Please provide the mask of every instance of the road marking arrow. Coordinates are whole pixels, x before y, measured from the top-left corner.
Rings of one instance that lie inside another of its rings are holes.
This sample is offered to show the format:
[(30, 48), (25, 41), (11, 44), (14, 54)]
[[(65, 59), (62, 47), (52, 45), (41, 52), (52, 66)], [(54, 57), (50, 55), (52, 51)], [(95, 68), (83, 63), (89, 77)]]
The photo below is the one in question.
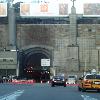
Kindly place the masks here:
[(0, 100), (16, 100), (18, 96), (19, 97), (24, 91), (25, 90), (18, 90), (14, 92), (0, 97)]
[(90, 97), (90, 96), (85, 95), (81, 95), (81, 97), (85, 100), (98, 100), (98, 99)]

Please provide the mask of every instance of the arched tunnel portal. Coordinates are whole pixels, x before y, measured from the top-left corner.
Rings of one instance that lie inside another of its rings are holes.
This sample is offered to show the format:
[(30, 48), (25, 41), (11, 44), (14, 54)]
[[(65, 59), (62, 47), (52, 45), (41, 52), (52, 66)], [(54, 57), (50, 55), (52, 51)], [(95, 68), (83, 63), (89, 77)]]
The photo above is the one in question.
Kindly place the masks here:
[[(20, 66), (19, 70), (20, 69), (19, 73), (20, 71), (20, 76), (23, 76), (29, 79), (32, 78), (30, 79), (35, 79), (37, 81), (44, 80), (48, 80), (50, 77), (50, 68), (52, 65), (52, 51), (48, 49), (37, 47), (33, 48), (32, 48), (25, 50), (21, 50), (23, 51), (19, 54), (20, 56), (20, 58), (19, 63), (20, 61), (19, 68)], [(41, 66), (41, 59), (50, 59), (50, 66)]]

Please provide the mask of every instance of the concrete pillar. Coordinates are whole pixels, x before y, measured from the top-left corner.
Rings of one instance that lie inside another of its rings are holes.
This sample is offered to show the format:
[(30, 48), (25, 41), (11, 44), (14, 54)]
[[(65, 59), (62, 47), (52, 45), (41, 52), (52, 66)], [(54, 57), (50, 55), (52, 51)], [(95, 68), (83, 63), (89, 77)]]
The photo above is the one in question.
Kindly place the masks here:
[(9, 34), (9, 46), (13, 47), (16, 46), (16, 27), (15, 18), (15, 14), (13, 5), (11, 1), (9, 1), (8, 4), (8, 20)]
[[(9, 32), (8, 30), (9, 36), (9, 50), (17, 50), (16, 49), (16, 22), (15, 24), (16, 20), (15, 17), (16, 19), (15, 14), (15, 10), (13, 4), (13, 0), (8, 0), (8, 28)], [(17, 63), (18, 60), (17, 56), (18, 58), (17, 52), (18, 51), (14, 51), (16, 54), (14, 57), (16, 57), (17, 59), (16, 58), (17, 66), (15, 64), (14, 67), (16, 67), (16, 73), (17, 77), (19, 73), (18, 61)], [(14, 52), (12, 51), (10, 51), (12, 52)]]
[(67, 47), (67, 68), (68, 70), (66, 71), (79, 71), (79, 47), (77, 46), (71, 46)]
[(70, 27), (69, 40), (69, 45), (76, 45), (77, 43), (77, 20), (76, 9), (73, 5), (71, 9), (71, 14), (69, 15), (70, 19)]
[(71, 8), (71, 14), (69, 15), (70, 21), (70, 28), (69, 32), (70, 30), (69, 35), (69, 45), (67, 49), (67, 67), (69, 68), (66, 68), (70, 71), (79, 71), (79, 47), (77, 45), (77, 20), (76, 7), (75, 9), (74, 4), (75, 0), (70, 0), (73, 2), (73, 6)]

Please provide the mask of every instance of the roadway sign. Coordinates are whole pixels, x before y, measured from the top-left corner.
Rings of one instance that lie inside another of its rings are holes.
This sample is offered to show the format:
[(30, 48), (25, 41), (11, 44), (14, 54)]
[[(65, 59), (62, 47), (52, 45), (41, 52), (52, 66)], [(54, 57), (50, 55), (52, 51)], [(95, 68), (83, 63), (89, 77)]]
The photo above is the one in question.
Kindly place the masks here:
[(60, 3), (56, 0), (56, 2), (46, 2), (32, 3), (20, 3), (20, 16), (23, 17), (51, 17), (49, 16), (53, 17), (58, 16), (63, 16), (61, 17), (66, 16), (68, 16), (68, 4), (66, 3)]
[(6, 17), (7, 15), (7, 3), (0, 3), (0, 17)]
[(50, 59), (41, 59), (41, 66), (50, 66)]

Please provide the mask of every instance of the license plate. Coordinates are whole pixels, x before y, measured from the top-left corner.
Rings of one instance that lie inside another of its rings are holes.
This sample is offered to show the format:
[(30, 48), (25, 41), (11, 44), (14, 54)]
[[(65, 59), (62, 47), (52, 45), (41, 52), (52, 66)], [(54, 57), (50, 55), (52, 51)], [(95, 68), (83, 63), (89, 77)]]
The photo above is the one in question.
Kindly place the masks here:
[(100, 82), (93, 82), (96, 84), (100, 84)]

